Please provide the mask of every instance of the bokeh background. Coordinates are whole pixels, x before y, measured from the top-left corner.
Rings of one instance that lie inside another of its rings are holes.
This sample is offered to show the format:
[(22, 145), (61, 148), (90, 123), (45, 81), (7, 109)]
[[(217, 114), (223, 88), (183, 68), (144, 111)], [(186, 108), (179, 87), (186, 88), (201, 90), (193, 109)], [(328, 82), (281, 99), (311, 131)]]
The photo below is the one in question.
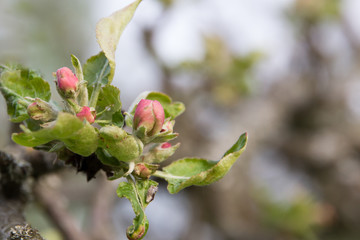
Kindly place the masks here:
[[(117, 69), (113, 84), (120, 87), (124, 110), (128, 107), (136, 96), (144, 90), (157, 90), (165, 92), (175, 100), (184, 102), (188, 109), (177, 121), (175, 129), (181, 136), (176, 140), (182, 144), (173, 159), (189, 156), (205, 157), (216, 160), (233, 144), (241, 133), (247, 131), (249, 135), (248, 148), (224, 179), (208, 187), (191, 187), (174, 196), (166, 192), (166, 185), (163, 181), (155, 199), (146, 210), (151, 225), (146, 239), (161, 240), (184, 239), (213, 240), (360, 240), (360, 1), (350, 0), (144, 0), (121, 38), (116, 55)], [(83, 62), (100, 51), (95, 38), (95, 26), (97, 21), (131, 2), (123, 0), (64, 0), (60, 1), (38, 0), (0, 0), (0, 62), (18, 62), (42, 72), (54, 88), (52, 73), (62, 66), (71, 66), (70, 54), (75, 54)], [(70, 169), (44, 178), (43, 182), (60, 193), (63, 203), (82, 229), (97, 239), (125, 239), (125, 228), (131, 224), (133, 215), (129, 202), (115, 197), (116, 182), (107, 182), (101, 174), (87, 184), (86, 177)], [(35, 201), (27, 209), (28, 220), (50, 240), (62, 239), (40, 204)], [(0, 101), (0, 145), (3, 150), (10, 144), (10, 126), (3, 97)], [(108, 221), (100, 222), (95, 218), (99, 214), (108, 216)]]

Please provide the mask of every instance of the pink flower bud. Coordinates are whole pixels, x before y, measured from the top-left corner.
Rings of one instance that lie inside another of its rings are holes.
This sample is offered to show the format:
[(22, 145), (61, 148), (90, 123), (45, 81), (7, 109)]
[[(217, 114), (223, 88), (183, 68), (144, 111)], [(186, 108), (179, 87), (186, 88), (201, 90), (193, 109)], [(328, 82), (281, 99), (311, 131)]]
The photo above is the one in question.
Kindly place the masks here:
[(140, 177), (143, 178), (149, 178), (151, 176), (152, 172), (144, 163), (140, 163), (136, 164), (136, 165), (134, 169), (134, 174), (135, 174)]
[(135, 111), (134, 118), (133, 126), (135, 130), (136, 130), (141, 127), (145, 127), (145, 134), (148, 136), (152, 136), (160, 132), (164, 123), (165, 115), (164, 110), (162, 106), (159, 102), (155, 100), (141, 99), (141, 101), (139, 102)]
[(57, 79), (56, 83), (57, 85), (58, 91), (66, 96), (74, 95), (77, 90), (79, 81), (75, 74), (68, 68), (66, 67), (65, 67), (58, 69), (56, 72)]
[(163, 143), (161, 146), (162, 149), (169, 148), (171, 147), (171, 144), (166, 142), (167, 143)]
[(76, 115), (79, 119), (83, 121), (84, 119), (88, 121), (90, 124), (94, 122), (96, 117), (96, 114), (94, 110), (91, 110), (91, 108), (86, 106), (85, 106), (81, 108), (80, 113), (79, 111)]

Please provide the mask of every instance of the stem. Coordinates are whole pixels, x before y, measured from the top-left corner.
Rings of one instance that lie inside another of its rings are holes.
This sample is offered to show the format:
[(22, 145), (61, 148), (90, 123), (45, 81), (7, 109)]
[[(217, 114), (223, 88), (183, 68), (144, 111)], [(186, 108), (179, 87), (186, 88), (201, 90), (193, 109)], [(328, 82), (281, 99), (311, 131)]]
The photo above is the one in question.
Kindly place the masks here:
[(129, 163), (129, 170), (122, 176), (125, 177), (126, 177), (130, 175), (133, 171), (135, 167), (135, 161), (134, 163), (133, 161)]
[(110, 124), (112, 122), (109, 120), (95, 120), (95, 123)]
[(152, 174), (153, 176), (158, 177), (165, 179), (173, 179), (186, 180), (190, 178), (191, 177), (177, 176), (161, 171), (157, 170), (158, 171), (154, 171), (156, 172)]
[(95, 84), (94, 91), (92, 93), (89, 104), (89, 107), (94, 107), (95, 109), (99, 95), (101, 88), (101, 86), (102, 84), (98, 82), (98, 83)]
[(66, 98), (66, 100), (65, 98), (66, 102), (70, 107), (71, 112), (75, 113), (75, 114), (79, 112), (81, 108), (80, 107), (76, 102), (77, 101), (73, 98)]

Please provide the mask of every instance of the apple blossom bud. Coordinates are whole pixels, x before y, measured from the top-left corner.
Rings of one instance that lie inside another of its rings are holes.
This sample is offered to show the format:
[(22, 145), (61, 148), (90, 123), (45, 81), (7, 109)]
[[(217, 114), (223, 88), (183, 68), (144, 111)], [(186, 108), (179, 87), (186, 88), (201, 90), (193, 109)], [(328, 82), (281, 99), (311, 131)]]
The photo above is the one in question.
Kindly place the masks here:
[(145, 129), (145, 135), (148, 136), (152, 136), (160, 132), (164, 123), (165, 114), (162, 106), (161, 103), (156, 100), (141, 99), (136, 108), (134, 116), (133, 125), (135, 130), (139, 129), (140, 127), (144, 127)]
[(135, 174), (140, 177), (143, 178), (149, 178), (153, 172), (154, 171), (152, 171), (143, 163), (138, 163), (137, 165), (136, 163), (134, 170), (134, 174)]
[(149, 150), (146, 154), (142, 156), (142, 161), (145, 163), (151, 163), (156, 164), (164, 161), (174, 154), (177, 149), (180, 145), (180, 143), (178, 143), (173, 146), (169, 143), (166, 142), (158, 145)]
[(130, 240), (137, 240), (142, 239), (142, 238), (144, 235), (146, 231), (145, 230), (145, 226), (143, 225), (139, 225), (137, 229), (134, 229), (131, 225), (127, 230), (127, 238)]
[(90, 124), (94, 122), (96, 117), (96, 115), (95, 110), (93, 110), (89, 107), (85, 106), (84, 105), (81, 109), (76, 115), (79, 119), (83, 121), (84, 119), (88, 121)]
[(41, 121), (46, 122), (48, 122), (56, 119), (57, 115), (57, 111), (52, 107), (52, 105), (38, 98), (36, 98), (34, 102), (28, 105), (27, 110), (28, 114), (32, 119)]
[(57, 78), (56, 83), (58, 91), (61, 95), (67, 97), (71, 97), (75, 96), (75, 92), (77, 91), (78, 87), (79, 81), (75, 74), (68, 68), (64, 67), (59, 69), (56, 72), (56, 76)]
[(163, 132), (172, 133), (173, 131), (173, 127), (175, 123), (175, 121), (173, 120), (171, 121), (167, 121), (164, 123), (160, 132), (163, 133)]
[(163, 143), (160, 147), (160, 148), (165, 149), (166, 148), (170, 148), (171, 146), (171, 144), (167, 142), (165, 143)]

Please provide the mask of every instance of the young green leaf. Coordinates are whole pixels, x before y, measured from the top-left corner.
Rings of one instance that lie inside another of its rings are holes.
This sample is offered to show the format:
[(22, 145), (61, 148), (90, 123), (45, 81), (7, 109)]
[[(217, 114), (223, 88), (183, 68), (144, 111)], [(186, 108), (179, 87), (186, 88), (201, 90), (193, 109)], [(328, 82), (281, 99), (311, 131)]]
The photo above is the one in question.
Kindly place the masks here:
[(129, 162), (137, 160), (142, 153), (143, 149), (143, 143), (138, 139), (132, 135), (128, 134), (126, 131), (119, 127), (115, 126), (107, 125), (109, 126), (102, 127), (99, 132), (100, 140), (100, 144), (99, 142), (100, 147), (104, 148), (110, 155), (116, 158), (120, 161)]
[(96, 83), (100, 83), (101, 85), (105, 85), (108, 83), (108, 79), (110, 74), (110, 67), (109, 62), (104, 53), (105, 52), (101, 52), (98, 54), (93, 56), (88, 59), (84, 66), (84, 78), (88, 83), (88, 87), (93, 87)]
[(75, 116), (71, 114), (67, 113), (59, 113), (57, 120), (51, 126), (45, 127), (43, 129), (33, 132), (27, 128), (23, 127), (24, 132), (20, 133), (14, 133), (12, 136), (12, 140), (16, 143), (25, 146), (29, 147), (33, 147), (44, 144), (54, 140), (58, 140), (63, 141), (66, 147), (73, 152), (84, 156), (88, 156), (96, 150), (98, 142), (98, 135), (96, 131), (92, 126), (87, 123), (85, 124), (81, 121)]
[(70, 136), (65, 138), (59, 139), (59, 140), (63, 141), (66, 147), (71, 151), (80, 155), (84, 156), (88, 156), (95, 152), (98, 146), (99, 137), (98, 136), (97, 129), (93, 127), (92, 127), (87, 121), (81, 129)]
[[(120, 90), (114, 86), (110, 85), (107, 85), (102, 88), (101, 88), (98, 99), (96, 107), (96, 112), (102, 114), (97, 116), (97, 120), (107, 120), (111, 122), (115, 121), (115, 125), (122, 127), (122, 122), (123, 118), (119, 119), (118, 120), (119, 114), (122, 116), (121, 110), (120, 91)], [(104, 124), (99, 123), (99, 125), (104, 126)]]
[(207, 185), (219, 180), (220, 179), (225, 176), (235, 162), (245, 149), (247, 142), (247, 134), (245, 133), (240, 136), (238, 141), (227, 151), (223, 158), (219, 161), (210, 161), (205, 159), (193, 158), (185, 158), (174, 162), (167, 166), (163, 168), (164, 172), (159, 171), (155, 172), (154, 176), (161, 177), (168, 181), (168, 191), (172, 194), (176, 193), (183, 189), (192, 185), (199, 185), (197, 186)]
[(121, 162), (117, 159), (109, 154), (106, 150), (102, 148), (98, 148), (95, 153), (98, 158), (103, 164), (114, 167), (118, 167), (121, 166)]
[(7, 105), (7, 110), (8, 114), (13, 122), (19, 122), (23, 121), (29, 117), (27, 113), (27, 106), (32, 102), (24, 97), (35, 98), (39, 98), (45, 101), (49, 101), (51, 96), (49, 84), (38, 74), (34, 71), (24, 68), (20, 66), (7, 66), (9, 67), (2, 66), (0, 73), (0, 90), (4, 97), (6, 101)]
[(117, 11), (110, 16), (102, 19), (97, 23), (96, 30), (96, 37), (99, 44), (105, 55), (109, 61), (111, 69), (109, 79), (109, 83), (111, 82), (114, 76), (115, 68), (115, 52), (121, 35), (125, 28), (132, 18), (138, 5), (140, 4), (141, 0), (137, 0), (131, 4), (121, 10)]
[(185, 111), (185, 107), (183, 103), (179, 102), (172, 102), (172, 99), (167, 95), (163, 93), (159, 92), (151, 92), (147, 95), (146, 99), (159, 101), (162, 105), (164, 109), (165, 113), (165, 118), (171, 117), (169, 118), (174, 119)]
[(75, 71), (76, 76), (80, 82), (84, 80), (84, 78), (82, 68), (80, 61), (75, 55), (71, 55), (71, 60), (73, 67), (74, 65)]
[(133, 225), (127, 229), (127, 235), (128, 239), (132, 240), (136, 240), (141, 239), (145, 236), (148, 229), (148, 221), (144, 211), (147, 206), (152, 199), (149, 202), (149, 194), (154, 194), (150, 191), (157, 187), (158, 183), (151, 180), (138, 180), (135, 182), (130, 179), (129, 182), (121, 182), (117, 190), (117, 194), (120, 198), (124, 197), (128, 199), (131, 204), (135, 214), (135, 218), (133, 220)]

